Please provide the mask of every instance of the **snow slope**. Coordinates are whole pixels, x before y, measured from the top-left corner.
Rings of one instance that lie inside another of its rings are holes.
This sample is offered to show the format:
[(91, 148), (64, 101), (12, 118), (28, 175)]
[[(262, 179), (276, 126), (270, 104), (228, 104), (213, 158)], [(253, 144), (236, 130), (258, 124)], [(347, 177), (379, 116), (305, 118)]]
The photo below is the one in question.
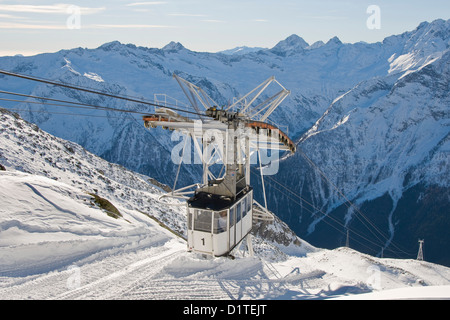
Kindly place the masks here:
[[(149, 178), (102, 160), (75, 144), (52, 136), (14, 114), (0, 110), (0, 163), (6, 170), (0, 170), (0, 192), (2, 203), (0, 210), (0, 299), (224, 299), (321, 299), (372, 292), (382, 293), (387, 289), (408, 289), (425, 288), (438, 292), (440, 298), (450, 298), (448, 291), (442, 296), (442, 286), (450, 286), (450, 269), (436, 264), (411, 260), (379, 259), (345, 248), (330, 250), (315, 248), (300, 239), (289, 236), (289, 230), (278, 222), (268, 227), (285, 235), (284, 244), (277, 242), (273, 232), (264, 238), (258, 232), (253, 239), (256, 255), (252, 257), (240, 248), (234, 252), (235, 258), (207, 258), (187, 252), (184, 238), (161, 226), (161, 222), (183, 235), (185, 226), (183, 208), (158, 204), (156, 197), (164, 192)], [(117, 208), (122, 216), (110, 217), (103, 207), (99, 207), (90, 193), (106, 198)]]
[[(447, 49), (426, 63), (420, 51), (411, 54), (415, 62), (409, 61), (406, 71), (362, 81), (343, 95), (336, 98), (324, 114), (301, 138), (298, 147), (302, 151), (287, 161), (279, 177), (294, 189), (340, 223), (335, 225), (334, 235), (324, 230), (323, 215), (318, 215), (297, 206), (297, 215), (287, 214), (283, 206), (274, 208), (299, 235), (317, 245), (334, 246), (338, 243), (344, 244), (346, 230), (365, 235), (370, 241), (353, 236), (355, 247), (374, 255), (381, 255), (381, 248), (389, 248), (391, 256), (413, 257), (417, 252), (417, 238), (427, 238), (428, 259), (447, 265), (450, 263), (448, 252), (444, 249), (450, 241), (445, 231), (450, 227), (450, 217), (448, 213), (450, 180), (449, 135), (449, 69), (450, 53)], [(375, 237), (359, 221), (363, 212), (382, 232)], [(401, 251), (390, 244), (395, 242), (405, 249)], [(311, 159), (315, 167), (305, 161), (305, 154)], [(356, 205), (349, 208), (348, 199)], [(289, 170), (297, 164), (297, 171)]]
[[(88, 202), (90, 197), (80, 190), (45, 177), (14, 171), (0, 172), (2, 199), (8, 199), (0, 213), (1, 229), (0, 298), (5, 299), (221, 299), (319, 299), (345, 295), (358, 299), (354, 294), (373, 292), (378, 294), (368, 298), (378, 299), (404, 297), (406, 288), (413, 289), (426, 286), (428, 294), (409, 292), (408, 298), (450, 298), (450, 269), (429, 263), (409, 260), (377, 259), (346, 248), (331, 250), (314, 249), (301, 256), (286, 255), (274, 261), (263, 254), (253, 257), (238, 255), (236, 259), (222, 258), (209, 259), (187, 252), (185, 242), (140, 213), (121, 209), (124, 217), (119, 219), (112, 218)], [(385, 296), (383, 289), (403, 288), (402, 295), (396, 296), (389, 290)]]
[(392, 299), (401, 300), (415, 300), (419, 299), (428, 300), (448, 300), (448, 296), (450, 295), (450, 286), (437, 286), (435, 287), (431, 287), (405, 288), (393, 289), (380, 292), (362, 294), (355, 296), (347, 296), (343, 297), (335, 298), (335, 300), (347, 300), (351, 299), (364, 300), (394, 300)]

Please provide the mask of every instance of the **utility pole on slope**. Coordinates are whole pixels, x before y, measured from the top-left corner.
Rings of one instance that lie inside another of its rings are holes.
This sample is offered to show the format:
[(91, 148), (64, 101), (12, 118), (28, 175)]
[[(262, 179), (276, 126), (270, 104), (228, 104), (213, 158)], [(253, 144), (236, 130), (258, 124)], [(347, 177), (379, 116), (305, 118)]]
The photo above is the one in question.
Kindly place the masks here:
[(419, 249), (417, 257), (417, 260), (422, 261), (423, 261), (423, 246), (424, 240), (420, 240), (420, 239), (418, 240), (419, 244)]

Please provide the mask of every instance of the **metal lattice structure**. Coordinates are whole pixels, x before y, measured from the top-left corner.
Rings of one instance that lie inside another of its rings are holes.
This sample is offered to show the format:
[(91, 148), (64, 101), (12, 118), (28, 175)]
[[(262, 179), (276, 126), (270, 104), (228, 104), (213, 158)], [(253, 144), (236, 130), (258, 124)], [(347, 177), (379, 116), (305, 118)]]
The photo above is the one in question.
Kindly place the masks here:
[(417, 260), (422, 261), (424, 260), (423, 255), (423, 246), (424, 240), (418, 240), (419, 244), (419, 249), (417, 257)]
[[(251, 160), (257, 156), (262, 174), (262, 150), (274, 152), (286, 151), (295, 152), (295, 143), (275, 125), (267, 122), (268, 118), (290, 93), (273, 76), (229, 106), (221, 107), (199, 87), (174, 74), (175, 77), (199, 118), (187, 117), (167, 108), (157, 108), (155, 114), (143, 116), (144, 123), (147, 128), (159, 127), (179, 131), (192, 139), (194, 147), (200, 158), (203, 167), (202, 182), (174, 190), (160, 198), (171, 197), (186, 200), (188, 225), (188, 250), (216, 255), (226, 255), (251, 231), (253, 220), (272, 220), (273, 216), (267, 209), (267, 202), (264, 194), (265, 207), (253, 200), (253, 190), (250, 184), (250, 170)], [(279, 89), (275, 94), (262, 98), (262, 94), (271, 85), (277, 85)], [(223, 164), (219, 173), (210, 170), (215, 164)]]

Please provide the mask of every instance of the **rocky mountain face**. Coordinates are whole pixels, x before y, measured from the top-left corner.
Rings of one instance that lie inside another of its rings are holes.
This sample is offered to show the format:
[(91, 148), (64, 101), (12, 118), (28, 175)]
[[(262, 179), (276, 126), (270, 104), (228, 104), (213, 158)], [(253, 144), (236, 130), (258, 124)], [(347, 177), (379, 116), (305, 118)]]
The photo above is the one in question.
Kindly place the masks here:
[[(450, 219), (449, 213), (449, 97), (450, 19), (422, 23), (414, 30), (386, 38), (383, 42), (346, 44), (335, 38), (309, 45), (300, 36), (292, 35), (270, 49), (263, 49), (243, 54), (201, 53), (191, 51), (174, 41), (161, 49), (138, 47), (113, 41), (95, 49), (80, 48), (28, 57), (0, 57), (0, 69), (51, 79), (115, 94), (153, 100), (155, 94), (164, 93), (180, 101), (187, 101), (171, 74), (176, 73), (202, 87), (218, 104), (225, 105), (246, 93), (272, 75), (292, 93), (270, 118), (281, 126), (288, 126), (289, 135), (298, 141), (298, 153), (281, 161), (279, 174), (265, 178), (270, 208), (300, 236), (314, 245), (332, 248), (344, 245), (348, 236), (350, 246), (374, 255), (415, 258), (419, 238), (425, 239), (424, 255), (427, 260), (450, 265), (450, 256), (448, 252)], [(171, 133), (159, 129), (145, 130), (140, 119), (132, 114), (88, 109), (79, 109), (2, 101), (0, 106), (17, 109), (24, 118), (56, 136), (76, 142), (95, 154), (172, 186), (178, 168), (171, 160), (171, 151), (178, 142)], [(4, 76), (0, 76), (2, 90), (142, 112), (153, 112), (147, 106)], [(195, 165), (183, 166), (177, 186), (190, 184), (197, 179), (200, 168)], [(255, 188), (259, 188), (259, 181), (254, 179)]]
[[(428, 238), (428, 258), (445, 263), (450, 263), (444, 249), (449, 243), (444, 231), (450, 227), (448, 214), (449, 192), (449, 78), (449, 65), (450, 51), (437, 60), (402, 76), (392, 75), (365, 81), (334, 101), (326, 112), (300, 140), (298, 153), (284, 163), (278, 178), (307, 200), (309, 204), (286, 209), (284, 205), (277, 207), (286, 212), (286, 222), (312, 242), (326, 247), (337, 243), (345, 244), (348, 229), (351, 246), (372, 254), (415, 257), (417, 253), (417, 239)], [(285, 192), (285, 196), (272, 199), (282, 204), (293, 195)], [(295, 166), (297, 171), (291, 170)]]

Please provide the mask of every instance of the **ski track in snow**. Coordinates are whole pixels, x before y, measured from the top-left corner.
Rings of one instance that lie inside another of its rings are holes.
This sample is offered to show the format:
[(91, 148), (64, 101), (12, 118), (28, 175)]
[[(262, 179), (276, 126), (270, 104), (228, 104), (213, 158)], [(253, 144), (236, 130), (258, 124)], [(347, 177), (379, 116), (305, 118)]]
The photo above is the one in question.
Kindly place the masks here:
[[(134, 223), (113, 219), (102, 212), (83, 203), (76, 189), (58, 181), (34, 175), (8, 171), (0, 173), (2, 181), (0, 192), (5, 199), (0, 218), (0, 255), (0, 299), (48, 299), (63, 300), (134, 299), (220, 300), (261, 299), (322, 299), (351, 294), (366, 293), (372, 291), (366, 282), (371, 275), (368, 270), (380, 270), (381, 289), (443, 285), (450, 284), (450, 269), (424, 262), (383, 259), (367, 256), (347, 248), (341, 248), (333, 251), (310, 248), (302, 256), (275, 255), (268, 244), (255, 239), (254, 247), (259, 254), (254, 257), (244, 256), (238, 251), (234, 260), (227, 258), (207, 258), (187, 252), (185, 242), (144, 215), (124, 209), (125, 217)], [(73, 287), (74, 269), (79, 271), (79, 284)], [(8, 221), (8, 216), (15, 216), (18, 221)], [(29, 208), (42, 208), (34, 212)], [(26, 207), (21, 199), (27, 199)], [(69, 204), (73, 210), (66, 210)]]
[[(117, 298), (121, 299), (127, 296), (127, 292), (132, 292), (139, 287), (141, 283), (147, 279), (151, 278), (162, 268), (179, 254), (185, 250), (184, 246), (180, 247), (168, 248), (165, 246), (148, 249), (141, 252), (140, 256), (144, 255), (141, 259), (126, 266), (106, 276), (63, 294), (56, 297), (56, 299), (112, 299)], [(89, 269), (95, 268), (95, 266), (88, 266)]]
[[(71, 290), (68, 283), (72, 274), (69, 268), (65, 270), (52, 272), (43, 275), (33, 276), (21, 283), (0, 289), (0, 297), (8, 299), (53, 299), (57, 300), (98, 299), (130, 299), (134, 300), (153, 299), (170, 299), (183, 300), (194, 299), (223, 300), (275, 298), (289, 291), (286, 283), (296, 283), (319, 277), (324, 273), (313, 273), (282, 279), (268, 277), (265, 272), (261, 272), (262, 262), (258, 259), (251, 257), (235, 260), (227, 258), (208, 259), (197, 258), (186, 252), (185, 244), (176, 239), (170, 239), (162, 246), (156, 246), (133, 252), (122, 253), (89, 263), (80, 267), (80, 286)], [(273, 276), (272, 271), (267, 272)]]
[[(181, 299), (185, 300), (200, 299), (218, 300), (229, 299), (320, 299), (401, 288), (408, 289), (437, 286), (450, 287), (450, 268), (422, 261), (375, 258), (348, 248), (329, 250), (315, 248), (298, 238), (299, 246), (278, 244), (272, 239), (254, 236), (255, 257), (245, 256), (237, 249), (234, 260), (227, 258), (207, 258), (186, 251), (186, 243), (141, 211), (155, 216), (172, 228), (182, 229), (185, 213), (183, 206), (170, 209), (153, 200), (162, 191), (145, 182), (142, 176), (114, 166), (92, 155), (85, 153), (79, 146), (71, 145), (76, 152), (65, 154), (64, 142), (42, 132), (35, 132), (24, 122), (4, 113), (0, 125), (11, 128), (7, 135), (0, 135), (0, 152), (7, 171), (0, 171), (0, 195), (2, 202), (0, 209), (0, 299)], [(33, 147), (38, 150), (45, 146), (53, 157), (83, 163), (75, 172), (72, 164), (67, 164), (67, 168), (46, 164), (35, 151), (33, 156), (26, 151), (30, 144), (23, 139), (24, 149), (13, 142), (18, 134), (34, 133), (28, 138), (37, 144)], [(90, 202), (86, 191), (96, 190), (119, 207), (123, 217), (115, 220)], [(269, 228), (275, 234), (289, 232), (274, 222)], [(369, 279), (379, 274), (379, 288), (371, 288)], [(112, 183), (109, 177), (117, 181), (114, 188), (108, 188)], [(16, 121), (21, 130), (14, 130)]]

